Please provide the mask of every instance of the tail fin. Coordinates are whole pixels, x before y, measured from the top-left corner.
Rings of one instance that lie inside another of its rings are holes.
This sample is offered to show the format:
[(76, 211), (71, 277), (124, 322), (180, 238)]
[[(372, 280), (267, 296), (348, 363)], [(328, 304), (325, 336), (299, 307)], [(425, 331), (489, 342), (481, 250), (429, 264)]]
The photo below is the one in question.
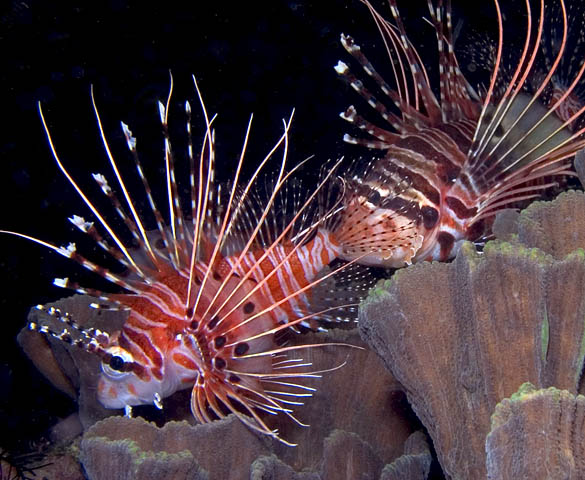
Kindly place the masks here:
[(341, 258), (348, 261), (359, 258), (359, 264), (374, 266), (396, 268), (409, 264), (421, 246), (423, 238), (419, 233), (420, 211), (416, 202), (405, 194), (409, 190), (410, 184), (408, 180), (397, 176), (389, 175), (387, 171), (379, 172), (375, 168), (377, 163), (375, 159), (370, 161), (366, 168), (349, 176), (339, 184), (340, 189), (339, 196), (342, 207), (337, 211), (328, 226), (342, 250)]

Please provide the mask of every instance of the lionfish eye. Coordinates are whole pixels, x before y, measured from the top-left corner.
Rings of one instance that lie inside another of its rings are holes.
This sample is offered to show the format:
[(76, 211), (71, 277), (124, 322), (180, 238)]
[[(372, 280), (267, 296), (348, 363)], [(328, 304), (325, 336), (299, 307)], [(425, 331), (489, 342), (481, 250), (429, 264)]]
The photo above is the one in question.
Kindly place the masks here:
[(109, 364), (109, 366), (114, 370), (119, 371), (123, 371), (123, 368), (125, 363), (123, 358), (119, 356), (114, 356), (110, 359)]
[(118, 346), (112, 346), (106, 351), (112, 356), (110, 356), (102, 362), (102, 370), (108, 377), (115, 378), (119, 378), (124, 377), (130, 373), (130, 372), (125, 369), (126, 365), (134, 362), (132, 355), (130, 353)]

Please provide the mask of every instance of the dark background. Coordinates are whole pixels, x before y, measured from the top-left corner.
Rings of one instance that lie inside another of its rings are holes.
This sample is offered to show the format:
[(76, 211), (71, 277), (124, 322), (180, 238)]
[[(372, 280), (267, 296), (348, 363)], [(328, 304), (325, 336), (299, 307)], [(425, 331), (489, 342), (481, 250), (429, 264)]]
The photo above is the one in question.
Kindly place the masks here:
[[(123, 119), (135, 133), (152, 183), (157, 186), (163, 163), (156, 100), (165, 100), (172, 69), (176, 88), (171, 110), (171, 130), (178, 135), (176, 151), (180, 162), (184, 123), (181, 103), (188, 97), (195, 113), (193, 129), (197, 139), (200, 116), (190, 74), (198, 78), (209, 112), (216, 113), (218, 164), (223, 175), (234, 167), (250, 112), (255, 112), (249, 155), (252, 166), (261, 159), (281, 133), (282, 121), (296, 107), (291, 139), (291, 163), (315, 153), (314, 169), (327, 159), (361, 154), (340, 141), (347, 125), (337, 115), (351, 103), (360, 104), (353, 91), (338, 79), (333, 69), (338, 60), (351, 61), (338, 41), (340, 32), (352, 34), (390, 82), (390, 67), (384, 60), (380, 39), (366, 8), (356, 0), (245, 2), (190, 2), (192, 6), (177, 6), (177, 2), (161, 2), (154, 8), (138, 1), (113, 0), (102, 2), (48, 2), (41, 0), (5, 1), (0, 4), (0, 83), (2, 124), (0, 142), (0, 228), (23, 232), (60, 245), (73, 241), (90, 253), (93, 245), (70, 225), (66, 217), (76, 214), (91, 218), (85, 206), (58, 170), (50, 152), (35, 104), (40, 99), (61, 160), (92, 198), (102, 199), (89, 173), (102, 172), (111, 178), (111, 171), (99, 137), (89, 95), (91, 84), (115, 156), (123, 166), (131, 163), (118, 123)], [(70, 294), (51, 285), (54, 277), (86, 278), (78, 266), (47, 250), (21, 239), (0, 235), (0, 339), (0, 447), (20, 450), (38, 439), (54, 421), (76, 409), (69, 399), (53, 390), (21, 353), (14, 339), (32, 305), (48, 302)], [(400, 2), (402, 15), (416, 45), (425, 42), (422, 51), (432, 68), (436, 44), (433, 30), (420, 18), (427, 13), (425, 0)], [(493, 8), (488, 1), (484, 7), (457, 6), (455, 13), (465, 31), (492, 24)], [(382, 1), (379, 10), (389, 13)]]

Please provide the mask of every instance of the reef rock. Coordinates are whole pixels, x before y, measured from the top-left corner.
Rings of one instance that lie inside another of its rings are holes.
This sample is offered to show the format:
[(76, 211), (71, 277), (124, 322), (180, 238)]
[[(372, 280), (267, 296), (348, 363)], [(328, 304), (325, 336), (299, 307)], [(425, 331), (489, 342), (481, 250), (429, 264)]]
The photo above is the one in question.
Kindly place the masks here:
[(491, 430), (486, 441), (488, 479), (499, 480), (518, 478), (545, 479), (585, 479), (585, 397), (551, 387), (543, 390), (537, 390), (530, 384), (525, 384), (514, 395), (498, 404), (492, 418)]
[[(360, 330), (365, 340), (384, 360), (386, 366), (405, 388), (410, 403), (432, 438), (441, 466), (449, 479), (486, 478), (485, 439), (490, 430), (490, 417), (498, 403), (515, 392), (527, 381), (540, 388), (552, 386), (577, 394), (585, 353), (582, 347), (585, 337), (585, 255), (581, 249), (558, 261), (538, 249), (498, 242), (489, 242), (480, 255), (471, 243), (465, 244), (452, 264), (419, 264), (398, 272), (393, 279), (374, 289), (360, 310)], [(565, 247), (554, 249), (559, 255)]]
[(379, 480), (424, 480), (428, 477), (432, 460), (432, 456), (425, 436), (422, 432), (418, 431), (411, 434), (404, 446), (404, 454), (389, 465), (384, 468)]

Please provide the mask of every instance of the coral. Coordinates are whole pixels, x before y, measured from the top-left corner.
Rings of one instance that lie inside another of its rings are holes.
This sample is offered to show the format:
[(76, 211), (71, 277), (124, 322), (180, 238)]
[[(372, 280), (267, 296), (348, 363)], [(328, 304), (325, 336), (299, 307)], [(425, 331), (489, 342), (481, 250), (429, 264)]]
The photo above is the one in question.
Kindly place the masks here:
[(371, 479), (378, 478), (383, 466), (382, 462), (377, 456), (370, 446), (355, 434), (339, 430), (335, 430), (325, 441), (325, 447), (322, 471), (322, 478), (328, 479), (343, 478), (343, 476), (349, 479)]
[(418, 431), (412, 434), (407, 440), (404, 447), (404, 454), (389, 465), (384, 468), (379, 480), (422, 480), (427, 478), (429, 474), (432, 458), (425, 435), (422, 432)]
[(320, 480), (320, 476), (316, 473), (311, 472), (297, 473), (289, 466), (284, 463), (274, 455), (269, 456), (264, 456), (260, 457), (252, 463), (250, 474), (250, 480)]
[(499, 239), (510, 241), (521, 244), (530, 248), (537, 248), (559, 260), (561, 260), (570, 253), (585, 248), (585, 193), (577, 191), (568, 191), (560, 194), (554, 201), (539, 201), (533, 203), (519, 214), (512, 211), (507, 211), (499, 214), (494, 225), (494, 232)]
[(170, 422), (160, 429), (140, 418), (111, 417), (96, 424), (87, 431), (81, 443), (81, 461), (89, 478), (95, 480), (118, 478), (136, 479), (161, 478), (177, 479), (244, 478), (248, 475), (249, 464), (258, 456), (265, 451), (262, 440), (253, 434), (234, 417), (193, 428), (186, 422)]
[(507, 209), (498, 213), (495, 218), (492, 228), (492, 232), (499, 240), (511, 242), (517, 241), (518, 235), (518, 223), (520, 212), (513, 209)]
[[(261, 440), (237, 420), (230, 417), (229, 421), (195, 426), (189, 407), (189, 389), (165, 399), (163, 413), (150, 406), (136, 408), (138, 412), (164, 426), (160, 428), (143, 420), (113, 417), (91, 426), (96, 422), (119, 412), (105, 409), (95, 400), (95, 386), (100, 367), (91, 355), (56, 339), (42, 339), (40, 348), (26, 348), (40, 336), (37, 332), (22, 330), (20, 340), (37, 366), (51, 365), (46, 376), (51, 380), (57, 378), (57, 386), (66, 381), (78, 397), (80, 418), (85, 432), (81, 446), (83, 465), (91, 479), (112, 478), (142, 478), (146, 471), (175, 478), (230, 478), (223, 475), (228, 471), (245, 472), (232, 478), (245, 478), (253, 473), (258, 478), (288, 478), (299, 480), (318, 478), (323, 468), (336, 471), (339, 454), (354, 461), (355, 472), (367, 471), (379, 477), (382, 467), (402, 455), (404, 444), (413, 430), (411, 420), (413, 416), (397, 381), (385, 371), (380, 359), (371, 350), (345, 347), (326, 347), (309, 350), (304, 357), (318, 370), (329, 367), (340, 367), (331, 372), (325, 372), (310, 385), (317, 389), (312, 398), (307, 398), (305, 404), (294, 408), (296, 417), (311, 427), (304, 428), (284, 419), (276, 418), (273, 424), (284, 438), (299, 445), (294, 448)], [(124, 312), (91, 309), (87, 305), (95, 300), (84, 296), (73, 296), (50, 305), (70, 313), (83, 328), (93, 327), (112, 332), (124, 321)], [(291, 342), (313, 343), (336, 342), (363, 346), (357, 331), (339, 330), (327, 333), (291, 335)], [(60, 332), (64, 328), (42, 310), (32, 309), (29, 320)], [(219, 451), (241, 451), (237, 456), (237, 464), (231, 465)], [(167, 438), (183, 438), (181, 445), (170, 447)], [(237, 439), (239, 447), (226, 445), (226, 437)], [(113, 455), (124, 460), (112, 465), (108, 460)], [(341, 473), (328, 474), (329, 478), (344, 478)]]
[[(313, 385), (318, 391), (302, 406), (294, 409), (301, 422), (309, 424), (311, 428), (301, 428), (288, 422), (277, 425), (285, 438), (298, 444), (294, 449), (276, 446), (279, 457), (297, 471), (309, 468), (316, 471), (324, 455), (324, 439), (336, 429), (354, 433), (370, 446), (383, 463), (387, 463), (402, 454), (404, 443), (412, 431), (408, 418), (409, 411), (404, 394), (400, 391), (401, 387), (384, 369), (381, 361), (373, 351), (342, 348), (319, 348), (308, 352), (307, 359), (316, 367), (327, 365), (345, 365), (337, 371), (323, 374)], [(340, 342), (356, 345), (363, 345), (356, 331), (332, 331), (324, 335), (320, 334), (305, 335), (302, 342)]]
[[(403, 456), (383, 469), (383, 463), (369, 444), (355, 434), (336, 429), (324, 440), (323, 457), (313, 470), (298, 472), (273, 453), (281, 445), (257, 435), (247, 429), (235, 416), (231, 415), (224, 419), (207, 424), (193, 426), (185, 422), (170, 422), (160, 428), (139, 418), (111, 417), (97, 423), (87, 431), (81, 442), (81, 461), (90, 480), (109, 480), (113, 478), (140, 479), (158, 478), (177, 479), (205, 479), (250, 478), (256, 480), (309, 480), (404, 479), (423, 480), (427, 478), (431, 457), (423, 434), (417, 431), (409, 437), (405, 445)], [(297, 455), (302, 455), (298, 449), (289, 449)]]
[(498, 404), (492, 417), (491, 430), (487, 437), (486, 444), (488, 479), (528, 478), (541, 479), (576, 479), (585, 477), (585, 442), (583, 429), (585, 420), (585, 397), (552, 387), (544, 390), (537, 390), (529, 383), (523, 385), (514, 395)]
[(556, 259), (562, 259), (570, 253), (585, 248), (585, 193), (574, 191), (569, 191), (559, 195), (554, 202), (535, 202), (522, 212), (518, 219), (518, 241), (530, 248), (535, 247), (551, 255)]
[[(537, 248), (528, 248), (520, 243), (489, 242), (480, 255), (471, 243), (464, 244), (453, 264), (420, 264), (397, 273), (393, 279), (375, 289), (363, 305), (360, 314), (360, 330), (367, 343), (383, 357), (386, 366), (405, 387), (409, 401), (431, 436), (441, 465), (448, 478), (486, 478), (485, 439), (490, 429), (490, 417), (498, 403), (515, 392), (526, 381), (540, 388), (552, 386), (577, 394), (585, 352), (585, 265), (580, 234), (571, 234), (572, 229), (585, 224), (556, 221), (554, 217), (577, 218), (583, 195), (572, 192), (545, 206), (537, 204), (520, 215), (518, 238), (548, 249), (554, 257)], [(562, 254), (576, 250), (567, 256)]]
[(306, 480), (349, 479), (412, 480), (425, 480), (428, 476), (432, 457), (424, 433), (417, 431), (410, 435), (404, 445), (404, 454), (382, 469), (382, 463), (371, 447), (356, 435), (336, 429), (325, 441), (325, 453), (320, 473), (311, 472), (297, 473), (275, 456), (261, 457), (252, 464), (250, 480)]

